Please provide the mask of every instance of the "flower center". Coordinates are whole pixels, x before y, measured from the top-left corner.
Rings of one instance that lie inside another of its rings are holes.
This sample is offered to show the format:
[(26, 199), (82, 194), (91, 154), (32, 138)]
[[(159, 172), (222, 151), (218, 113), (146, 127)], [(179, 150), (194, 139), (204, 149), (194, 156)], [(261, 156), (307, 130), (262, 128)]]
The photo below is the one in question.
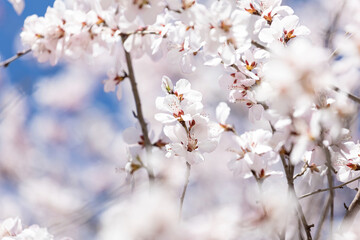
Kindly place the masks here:
[(225, 19), (227, 20), (222, 20), (220, 23), (220, 28), (225, 32), (229, 32), (232, 26), (232, 25), (229, 19)]
[(187, 151), (190, 152), (191, 152), (197, 149), (199, 147), (197, 146), (198, 140), (196, 139), (191, 138), (191, 137), (190, 135), (188, 138)]
[(292, 31), (287, 32), (287, 30), (284, 30), (284, 36), (283, 41), (286, 43), (288, 43), (289, 39), (290, 41), (291, 39), (296, 37), (296, 35), (294, 35), (294, 29), (290, 30)]
[(182, 0), (182, 9), (185, 10), (189, 9), (191, 7), (195, 4), (195, 0)]
[(133, 4), (136, 5), (138, 5), (138, 8), (141, 9), (146, 5), (150, 5), (150, 1), (148, 0), (133, 0)]
[(245, 8), (244, 7), (245, 11), (246, 11), (250, 13), (251, 14), (260, 16), (261, 15), (258, 10), (257, 11), (251, 3), (250, 4), (250, 8), (249, 9)]

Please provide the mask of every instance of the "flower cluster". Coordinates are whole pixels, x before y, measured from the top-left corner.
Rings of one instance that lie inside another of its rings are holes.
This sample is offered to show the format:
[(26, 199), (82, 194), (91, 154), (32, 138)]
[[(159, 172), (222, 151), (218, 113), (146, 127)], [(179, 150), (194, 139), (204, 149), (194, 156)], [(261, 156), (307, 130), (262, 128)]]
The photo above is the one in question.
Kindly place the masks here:
[[(1, 239), (6, 240), (53, 240), (54, 238), (52, 235), (47, 232), (46, 228), (40, 228), (39, 226), (35, 225), (25, 228), (23, 228), (21, 221), (19, 218), (9, 218), (3, 221), (2, 222), (0, 228), (0, 235)], [(68, 238), (64, 238), (61, 240), (71, 240)]]
[[(217, 1), (177, 0), (55, 0), (53, 7), (49, 7), (43, 17), (33, 15), (26, 18), (21, 35), (22, 42), (40, 62), (50, 62), (53, 66), (63, 59), (69, 61), (83, 60), (91, 66), (98, 67), (101, 76), (108, 75), (103, 82), (104, 92), (116, 92), (117, 99), (124, 101), (121, 119), (132, 105), (126, 102), (130, 91), (134, 95), (136, 110), (133, 115), (138, 122), (137, 127), (130, 127), (118, 134), (100, 120), (87, 130), (89, 136), (83, 142), (89, 141), (93, 152), (103, 159), (125, 160), (121, 167), (127, 189), (120, 193), (120, 202), (101, 215), (101, 228), (97, 237), (101, 239), (141, 239), (145, 238), (160, 239), (250, 239), (277, 238), (284, 239), (303, 238), (312, 239), (312, 225), (320, 235), (324, 222), (319, 221), (329, 215), (331, 226), (340, 215), (334, 209), (335, 195), (334, 190), (346, 185), (354, 190), (360, 187), (360, 144), (356, 142), (354, 122), (360, 99), (351, 93), (359, 88), (360, 50), (360, 35), (359, 0), (348, 0), (340, 7), (335, 0), (326, 1), (326, 7), (335, 6), (334, 21), (323, 36), (316, 31), (326, 28), (315, 19), (306, 27), (291, 7), (282, 5), (282, 0), (221, 0)], [(89, 73), (84, 80), (60, 77), (64, 86), (83, 90), (75, 100), (64, 101), (62, 96), (53, 98), (61, 84), (56, 85), (48, 92), (42, 88), (34, 94), (36, 99), (46, 105), (78, 107), (95, 83), (87, 80)], [(23, 230), (19, 219), (10, 219), (3, 222), (0, 235), (5, 239), (54, 239), (45, 229), (33, 226)], [(55, 123), (40, 119), (35, 125), (44, 125), (52, 133), (42, 134), (42, 138), (63, 141), (67, 136), (57, 129)], [(18, 130), (25, 120), (13, 117), (16, 126), (8, 130), (16, 148), (20, 134)], [(114, 186), (105, 182), (96, 189), (111, 201), (115, 196), (106, 191)], [(327, 191), (329, 199), (323, 211), (312, 208), (316, 204), (322, 205), (323, 199), (314, 195)], [(186, 215), (184, 223), (178, 224), (177, 201), (180, 197), (180, 214)], [(20, 13), (23, 7), (23, 1), (9, 0)], [(339, 233), (327, 235), (341, 236), (355, 235), (341, 227)], [(195, 195), (191, 204), (184, 204), (185, 193)], [(216, 121), (211, 121), (207, 111), (216, 113)], [(190, 171), (195, 171), (195, 184), (191, 185)], [(325, 12), (319, 7), (310, 9), (320, 15)], [(160, 98), (157, 92), (160, 88), (156, 82), (162, 77)], [(350, 205), (344, 221), (353, 213)], [(176, 83), (163, 74), (179, 79)], [(113, 144), (115, 150), (108, 151), (107, 146)], [(87, 116), (83, 116), (78, 122), (86, 122)], [(341, 186), (335, 187), (337, 182), (343, 182)], [(310, 201), (301, 199), (312, 196)], [(179, 198), (180, 187), (184, 190)], [(253, 229), (260, 229), (255, 235)], [(186, 78), (179, 74), (189, 74)], [(75, 87), (73, 80), (79, 82)]]
[(184, 158), (188, 163), (192, 164), (204, 161), (203, 152), (211, 152), (216, 148), (218, 141), (218, 135), (213, 133), (213, 125), (209, 120), (207, 116), (203, 114), (202, 96), (200, 92), (191, 89), (191, 85), (188, 80), (184, 79), (177, 80), (175, 87), (169, 78), (165, 76), (162, 80), (162, 88), (166, 95), (165, 97), (158, 97), (156, 100), (156, 105), (159, 110), (167, 111), (169, 113), (159, 113), (155, 115), (155, 118), (165, 124), (167, 124), (175, 122), (175, 124), (164, 126), (164, 134), (170, 139), (171, 143), (166, 145), (167, 155), (169, 158), (174, 156)]
[(272, 171), (268, 168), (278, 162), (279, 158), (276, 153), (271, 146), (271, 139), (272, 135), (271, 132), (260, 129), (255, 131), (247, 132), (240, 136), (236, 136), (235, 140), (239, 146), (238, 149), (231, 149), (230, 151), (236, 153), (236, 158), (232, 159), (229, 163), (229, 168), (237, 175), (239, 175), (245, 178), (249, 178), (255, 176), (257, 179), (262, 181), (266, 178), (272, 175), (282, 173), (278, 171)]

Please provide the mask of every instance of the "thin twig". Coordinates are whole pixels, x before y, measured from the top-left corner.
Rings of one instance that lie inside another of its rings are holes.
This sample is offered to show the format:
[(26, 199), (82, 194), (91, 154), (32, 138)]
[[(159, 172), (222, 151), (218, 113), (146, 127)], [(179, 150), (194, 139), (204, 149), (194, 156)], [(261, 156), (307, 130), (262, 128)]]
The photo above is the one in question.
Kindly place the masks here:
[(172, 11), (180, 14), (183, 12), (180, 10), (178, 10), (170, 8), (170, 7), (171, 6), (167, 5), (164, 7), (169, 10), (170, 11)]
[[(148, 136), (148, 132), (147, 125), (143, 116), (142, 108), (138, 90), (133, 68), (131, 57), (130, 53), (129, 53), (124, 49), (127, 64), (128, 68), (128, 77), (130, 80), (132, 90), (134, 98), (136, 105), (136, 116), (141, 126), (141, 129), (143, 134), (145, 147), (150, 147), (151, 143)], [(125, 40), (125, 38), (123, 38), (123, 43)]]
[[(328, 191), (331, 189), (329, 188), (325, 188), (323, 189), (319, 189), (313, 192), (312, 192), (305, 194), (298, 198), (298, 199), (302, 199), (316, 194), (319, 193), (323, 192)], [(360, 175), (359, 177), (357, 177), (351, 180), (337, 186), (334, 186), (333, 189), (335, 189), (342, 188), (348, 184), (360, 179)]]
[(125, 39), (131, 35), (139, 34), (143, 36), (148, 35), (159, 35), (162, 33), (158, 31), (149, 31), (145, 29), (141, 30), (137, 30), (133, 32), (123, 33), (119, 33), (120, 36), (125, 37)]
[[(148, 132), (147, 125), (144, 118), (141, 105), (141, 102), (134, 73), (132, 61), (130, 53), (129, 53), (124, 49), (128, 70), (128, 77), (130, 81), (133, 94), (136, 106), (136, 117), (138, 120), (140, 124), (144, 140), (144, 144), (146, 149), (149, 150), (152, 146), (152, 145), (149, 138)], [(147, 170), (148, 174), (150, 180), (154, 180), (155, 176), (150, 166), (145, 168)], [(122, 36), (122, 42), (124, 43), (126, 39), (126, 36)]]
[[(308, 224), (303, 211), (301, 206), (298, 200), (296, 200), (296, 205), (298, 213), (300, 216), (301, 221), (303, 225), (306, 235), (306, 236), (308, 240), (312, 240), (311, 231), (311, 227), (315, 226), (312, 224), (310, 225)], [(293, 194), (295, 198), (293, 199), (296, 199), (296, 194), (293, 188)]]
[[(328, 58), (329, 60), (333, 58), (335, 56), (337, 56), (339, 48), (339, 47), (335, 49), (334, 49), (331, 54), (330, 54)], [(348, 39), (352, 37), (353, 35), (353, 33), (346, 33), (346, 35), (347, 35), (345, 39), (347, 40)]]
[(117, 202), (120, 197), (129, 192), (127, 188), (128, 184), (123, 184), (113, 189), (108, 189), (103, 192), (104, 195), (109, 196), (106, 200), (100, 204), (98, 202), (102, 196), (98, 195), (96, 196), (84, 204), (83, 206), (68, 214), (65, 214), (62, 218), (58, 219), (53, 224), (46, 223), (51, 232), (55, 234), (59, 234), (64, 232), (64, 230), (68, 230), (71, 227), (79, 227), (83, 223), (84, 223), (93, 217), (98, 215), (102, 211), (107, 208), (107, 205), (112, 204)]
[(334, 91), (339, 92), (346, 94), (348, 98), (357, 103), (360, 104), (360, 98), (352, 94), (340, 89), (341, 88), (339, 88), (335, 86), (332, 87)]
[(308, 224), (301, 206), (297, 198), (294, 186), (294, 181), (293, 177), (294, 171), (294, 166), (289, 163), (288, 165), (286, 162), (285, 154), (289, 155), (285, 150), (281, 150), (280, 157), (283, 165), (287, 180), (289, 191), (294, 198), (296, 202), (296, 208), (300, 219), (304, 228), (306, 234), (307, 240), (312, 240), (311, 231), (311, 227), (314, 226)]
[[(241, 71), (237, 65), (235, 64), (230, 64), (232, 65), (228, 65), (233, 68), (238, 72), (242, 72)], [(223, 62), (222, 61), (222, 63), (223, 63)]]
[(181, 220), (182, 212), (183, 204), (186, 193), (186, 192), (189, 182), (190, 173), (191, 169), (191, 165), (187, 162), (186, 163), (187, 168), (186, 171), (186, 177), (182, 193), (180, 199), (180, 206), (179, 217)]
[(332, 167), (331, 160), (331, 155), (329, 149), (321, 144), (324, 150), (326, 158), (326, 166), (328, 167), (327, 172), (327, 178), (329, 186), (329, 190), (330, 196), (329, 194), (330, 208), (330, 239), (332, 239), (333, 228), (334, 212), (334, 199), (335, 195), (333, 183)]
[(331, 197), (329, 196), (327, 203), (324, 209), (318, 224), (316, 225), (318, 226), (315, 234), (314, 240), (318, 240), (320, 238), (321, 234), (321, 230), (325, 221), (328, 212), (331, 204)]
[(304, 174), (308, 168), (308, 166), (309, 166), (307, 162), (306, 162), (303, 167), (301, 172), (297, 174), (293, 177), (294, 180), (299, 177), (303, 175), (304, 175)]
[[(286, 214), (285, 219), (285, 224), (282, 230), (281, 231), (280, 236), (281, 236), (280, 240), (285, 240), (286, 238), (286, 232), (288, 220), (288, 214)], [(287, 177), (287, 166), (285, 160), (285, 159), (282, 153), (280, 154), (281, 158), (285, 173), (286, 173), (286, 179)], [(300, 226), (299, 229), (299, 239), (303, 240), (302, 239), (302, 234), (300, 229), (302, 228)], [(290, 191), (287, 191), (287, 198), (288, 200), (291, 194)], [(269, 120), (269, 124), (272, 126), (271, 122)], [(298, 222), (300, 222), (300, 220), (298, 217)], [(275, 131), (271, 132), (274, 134)], [(289, 181), (288, 178), (287, 181)]]
[(26, 55), (27, 53), (31, 52), (31, 49), (27, 49), (17, 53), (17, 54), (7, 59), (2, 62), (0, 62), (0, 67), (5, 67), (5, 68), (7, 67), (14, 61), (22, 56)]
[(343, 2), (342, 6), (341, 6), (331, 22), (328, 27), (325, 34), (324, 41), (324, 46), (327, 48), (331, 48), (333, 36), (333, 34), (335, 31), (337, 27), (338, 22), (345, 6), (345, 2), (347, 1), (343, 1)]
[(359, 212), (360, 208), (360, 188), (350, 205), (344, 217), (340, 227), (340, 231), (346, 231), (346, 230), (352, 223), (357, 213)]
[[(303, 236), (302, 231), (300, 231), (298, 232), (299, 240), (304, 240)], [(297, 223), (298, 221), (298, 229), (300, 230), (302, 228), (302, 224), (300, 219), (299, 217)]]
[(265, 46), (253, 40), (252, 39), (251, 44), (258, 48), (268, 51), (270, 50)]

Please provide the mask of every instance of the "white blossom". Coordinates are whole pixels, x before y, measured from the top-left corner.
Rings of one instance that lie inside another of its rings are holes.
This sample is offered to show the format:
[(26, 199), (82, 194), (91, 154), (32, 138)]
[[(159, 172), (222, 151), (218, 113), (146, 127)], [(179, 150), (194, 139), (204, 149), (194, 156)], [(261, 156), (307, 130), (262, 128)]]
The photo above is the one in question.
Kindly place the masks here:
[(203, 152), (211, 152), (217, 147), (218, 139), (212, 136), (210, 127), (212, 126), (208, 124), (208, 120), (200, 115), (196, 115), (186, 128), (179, 124), (177, 124), (174, 126), (165, 126), (164, 131), (165, 135), (170, 139), (171, 143), (166, 146), (166, 149), (168, 152), (167, 156), (169, 157), (173, 156), (180, 157), (184, 159), (191, 164), (198, 163), (204, 161)]
[(308, 35), (311, 31), (306, 27), (302, 25), (299, 25), (299, 18), (295, 15), (290, 15), (292, 16), (287, 16), (280, 20), (281, 19), (275, 18), (272, 22), (270, 28), (265, 28), (260, 31), (259, 35), (259, 39), (264, 42), (270, 44), (277, 41), (286, 44), (292, 39), (298, 36)]
[(237, 157), (230, 161), (228, 165), (231, 170), (234, 171), (234, 174), (239, 175), (245, 178), (248, 178), (254, 175), (259, 179), (263, 179), (274, 174), (278, 174), (280, 172), (275, 172), (268, 168), (279, 160), (279, 159), (270, 144), (271, 139), (272, 135), (269, 131), (258, 129), (259, 130), (244, 133), (240, 136), (236, 136), (235, 140), (240, 148), (232, 149), (230, 151), (235, 153)]

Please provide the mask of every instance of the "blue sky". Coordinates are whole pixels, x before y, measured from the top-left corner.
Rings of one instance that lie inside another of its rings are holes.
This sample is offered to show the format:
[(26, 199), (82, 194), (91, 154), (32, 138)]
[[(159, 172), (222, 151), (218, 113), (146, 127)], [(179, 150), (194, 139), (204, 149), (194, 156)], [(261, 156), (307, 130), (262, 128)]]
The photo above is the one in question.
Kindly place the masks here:
[[(21, 47), (19, 36), (22, 27), (26, 17), (35, 14), (42, 16), (45, 14), (47, 7), (53, 5), (54, 0), (39, 0), (35, 1), (25, 0), (25, 8), (21, 16), (17, 15), (12, 6), (7, 0), (0, 0), (0, 59), (3, 60), (13, 56), (18, 50), (25, 50)], [(32, 93), (34, 92), (37, 80), (43, 77), (54, 75), (62, 69), (62, 65), (51, 66), (47, 63), (39, 63), (31, 57), (31, 52), (28, 56), (22, 58), (22, 59), (15, 61), (5, 69), (0, 69), (0, 72), (4, 71), (5, 74), (1, 74), (0, 87), (4, 83), (10, 83), (22, 92), (31, 98)], [(104, 109), (110, 114), (114, 115), (119, 114), (119, 108), (121, 109), (122, 101), (117, 101), (115, 94), (108, 94), (104, 93), (100, 78), (98, 86), (99, 85), (92, 100), (94, 101), (95, 106)], [(284, 4), (294, 5), (297, 3), (304, 2), (304, 0), (283, 0)], [(120, 119), (122, 127), (127, 124)], [(38, 106), (34, 105), (31, 107), (36, 110)]]
[[(25, 0), (25, 8), (21, 16), (17, 15), (12, 6), (7, 0), (0, 0), (0, 53), (1, 61), (15, 55), (19, 50), (25, 50), (21, 47), (19, 35), (26, 17), (35, 14), (42, 16), (45, 14), (47, 7), (53, 5), (54, 0), (47, 0), (35, 1)], [(0, 69), (0, 71), (5, 71), (5, 74), (1, 74), (2, 80), (1, 78), (0, 85), (5, 82), (5, 83), (9, 83), (25, 94), (30, 97), (36, 88), (36, 83), (40, 78), (54, 75), (64, 67), (60, 65), (51, 66), (47, 63), (38, 63), (34, 57), (33, 59), (30, 52), (29, 56), (24, 57), (11, 63), (7, 69)], [(93, 97), (94, 102), (92, 102), (93, 106), (101, 108), (107, 112), (114, 114), (119, 113), (119, 107), (122, 103), (117, 100), (115, 94), (108, 94), (104, 93), (100, 78), (99, 80), (98, 87)], [(36, 110), (38, 106), (33, 105), (31, 109)], [(126, 125), (123, 121), (120, 125)]]
[[(0, 55), (2, 60), (11, 57), (18, 51), (16, 41), (17, 40), (25, 19), (29, 15), (36, 14), (42, 17), (46, 11), (47, 7), (53, 5), (54, 0), (43, 0), (33, 1), (25, 0), (25, 8), (23, 12), (19, 17), (16, 13), (9, 2), (5, 0), (0, 0)], [(43, 64), (39, 64), (35, 61), (20, 61), (22, 60), (13, 62), (7, 70), (8, 79), (13, 83), (17, 84), (19, 88), (26, 93), (30, 94), (33, 90), (34, 80), (41, 76), (51, 75), (57, 72), (61, 66), (54, 67)], [(304, 0), (294, 0), (290, 1), (284, 1), (284, 4), (289, 4), (291, 5), (297, 2), (301, 2)]]
[[(23, 49), (17, 49), (19, 37), (24, 21), (26, 17), (33, 14), (44, 15), (48, 6), (53, 4), (54, 0), (42, 0), (40, 1), (26, 1), (25, 9), (21, 15), (17, 15), (12, 6), (8, 1), (0, 1), (0, 50), (1, 60), (6, 59), (14, 55), (17, 51)], [(54, 74), (60, 67), (44, 67), (47, 66), (43, 64), (41, 65), (37, 64), (36, 61), (25, 61), (19, 60), (12, 63), (6, 70), (6, 75), (9, 77), (4, 80), (10, 81), (18, 86), (23, 92), (30, 93), (32, 90), (34, 80), (41, 76)]]

